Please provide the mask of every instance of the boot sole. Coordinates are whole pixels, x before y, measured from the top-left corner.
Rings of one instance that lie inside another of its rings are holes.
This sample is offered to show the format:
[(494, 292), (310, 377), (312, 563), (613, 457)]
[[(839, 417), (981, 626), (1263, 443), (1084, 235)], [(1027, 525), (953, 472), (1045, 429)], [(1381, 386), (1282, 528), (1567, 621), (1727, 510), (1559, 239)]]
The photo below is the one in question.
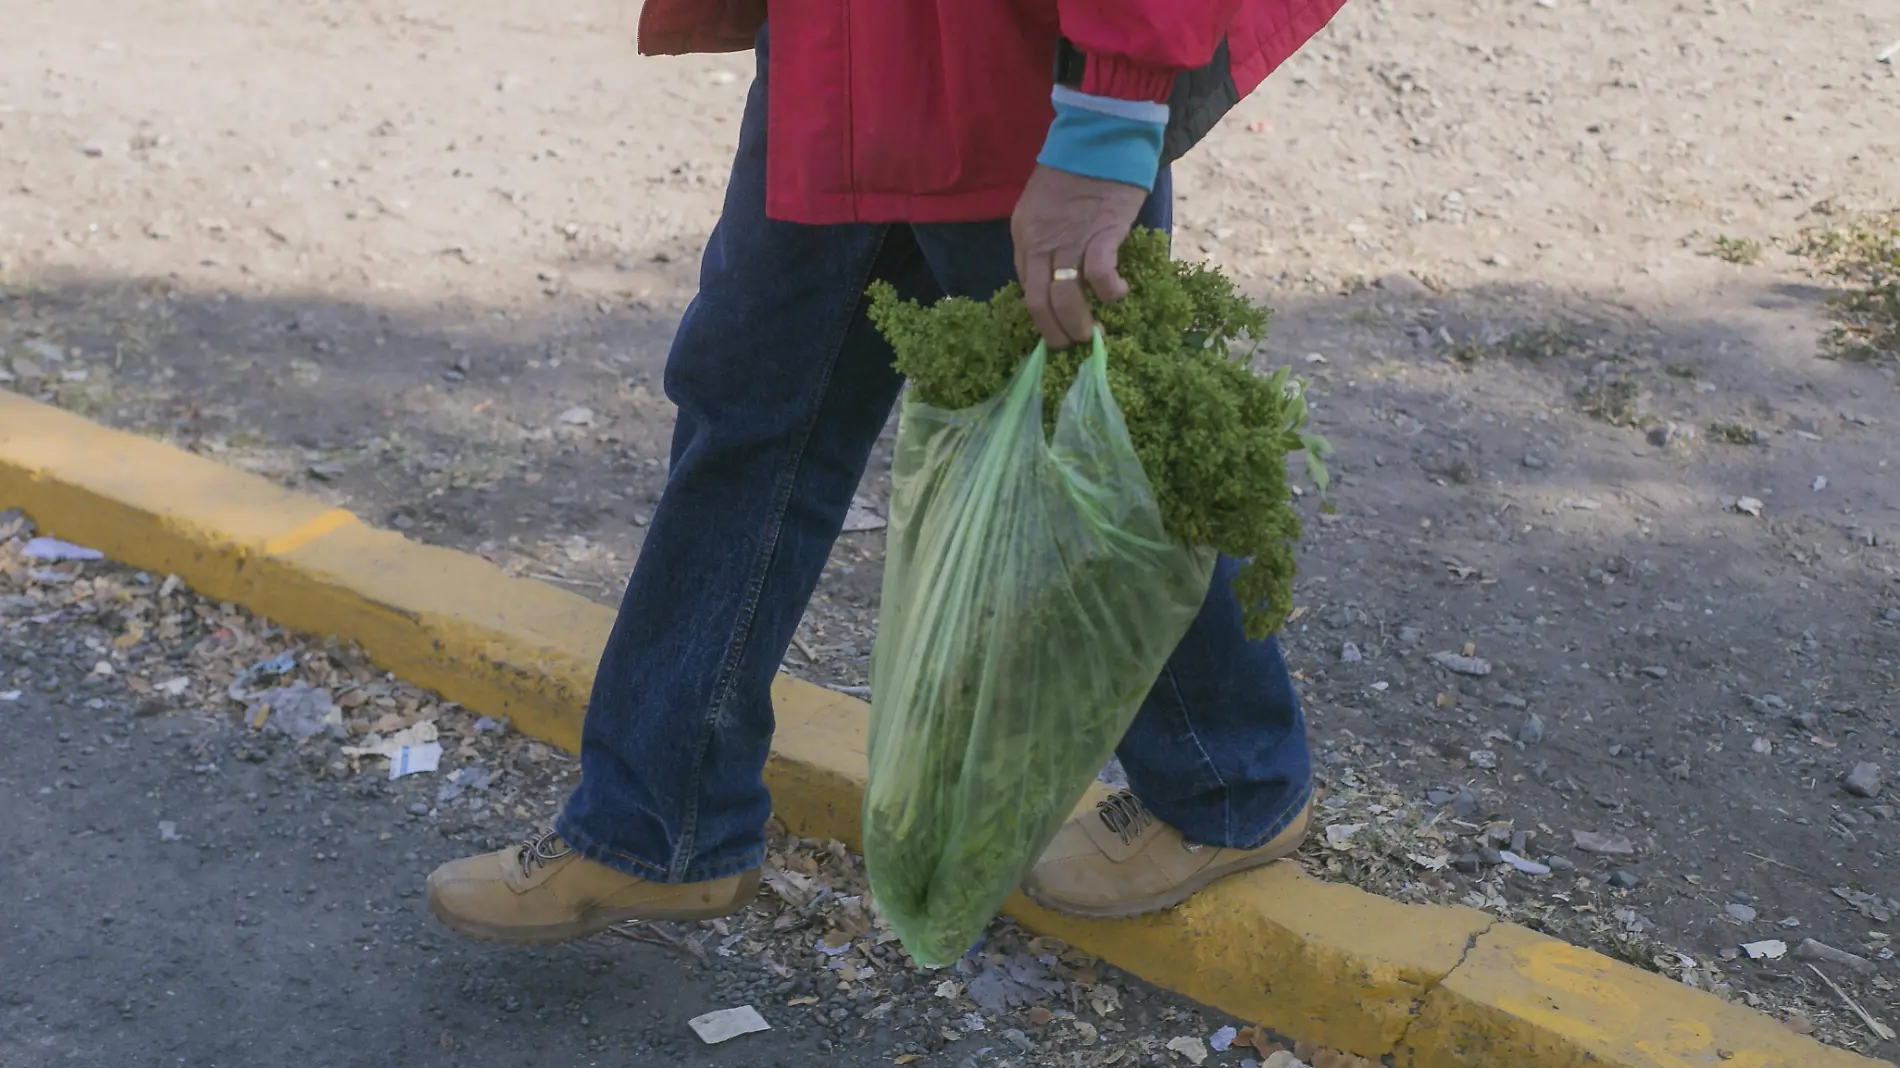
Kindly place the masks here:
[(753, 871), (742, 878), (735, 898), (728, 903), (698, 908), (645, 908), (596, 911), (569, 923), (534, 927), (492, 925), (447, 911), (433, 891), (427, 897), (428, 908), (437, 920), (454, 933), (473, 940), (513, 946), (551, 945), (574, 941), (601, 933), (618, 924), (633, 921), (672, 922), (697, 922), (727, 917), (741, 912), (755, 900), (761, 885), (761, 874)]
[(1195, 877), (1163, 894), (1139, 900), (1105, 905), (1082, 905), (1046, 899), (1030, 888), (1024, 888), (1025, 896), (1038, 906), (1066, 917), (1094, 920), (1114, 920), (1138, 918), (1167, 911), (1177, 907), (1215, 883), (1235, 875), (1271, 865), (1296, 854), (1310, 832), (1311, 820), (1310, 813), (1295, 838), (1283, 849), (1243, 858), (1199, 873)]

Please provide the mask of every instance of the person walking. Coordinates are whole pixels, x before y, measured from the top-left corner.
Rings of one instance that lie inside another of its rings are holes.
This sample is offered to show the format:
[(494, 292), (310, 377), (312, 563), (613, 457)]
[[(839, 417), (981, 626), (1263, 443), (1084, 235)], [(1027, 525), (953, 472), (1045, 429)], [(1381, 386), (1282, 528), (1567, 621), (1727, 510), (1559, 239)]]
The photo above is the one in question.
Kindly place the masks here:
[[(445, 864), (427, 878), (428, 905), (443, 924), (469, 937), (527, 945), (576, 939), (628, 920), (699, 920), (737, 913), (757, 894), (772, 803), (763, 775), (775, 726), (769, 688), (817, 584), (874, 446), (903, 387), (888, 347), (866, 317), (868, 283), (883, 279), (906, 298), (987, 297), (1019, 279), (1039, 331), (1054, 349), (1090, 339), (1089, 297), (1121, 299), (1116, 253), (1133, 226), (1172, 229), (1170, 164), (1332, 17), (1344, 0), (887, 0), (882, 4), (772, 3), (759, 0), (647, 0), (639, 22), (643, 54), (756, 51), (756, 67), (721, 216), (705, 248), (698, 292), (682, 319), (665, 365), (664, 389), (678, 410), (668, 477), (600, 663), (583, 726), (580, 782), (551, 828), (514, 847)], [(1063, 827), (1024, 887), (1044, 907), (1083, 917), (1130, 916), (1169, 908), (1218, 879), (1289, 855), (1304, 837), (1312, 807), (1312, 776), (1303, 713), (1277, 642), (1246, 640), (1231, 582), (1237, 562), (1220, 560), (1204, 605), (1117, 750), (1129, 784)]]

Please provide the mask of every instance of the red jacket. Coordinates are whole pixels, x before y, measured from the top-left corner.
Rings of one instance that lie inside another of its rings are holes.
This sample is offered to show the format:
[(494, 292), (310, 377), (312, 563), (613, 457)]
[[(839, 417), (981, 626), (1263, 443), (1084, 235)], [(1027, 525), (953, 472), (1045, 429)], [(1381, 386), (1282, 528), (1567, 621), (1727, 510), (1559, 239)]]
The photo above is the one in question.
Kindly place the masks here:
[[(1134, 100), (1168, 100), (1178, 74), (1224, 61), (1237, 97), (1244, 96), (1324, 26), (1345, 0), (771, 0), (767, 209), (772, 218), (804, 223), (974, 221), (1009, 217), (1054, 118), (1050, 101), (1058, 39), (1065, 36), (1091, 58), (1083, 92)], [(766, 16), (767, 0), (646, 0), (640, 19), (640, 51), (648, 55), (740, 51), (750, 48)]]

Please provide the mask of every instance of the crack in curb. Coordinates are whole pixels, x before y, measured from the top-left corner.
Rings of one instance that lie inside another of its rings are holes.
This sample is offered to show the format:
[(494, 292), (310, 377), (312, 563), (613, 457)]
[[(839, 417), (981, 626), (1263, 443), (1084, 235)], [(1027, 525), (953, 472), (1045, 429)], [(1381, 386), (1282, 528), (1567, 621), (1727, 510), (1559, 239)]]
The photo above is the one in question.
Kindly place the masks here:
[(1386, 1068), (1398, 1068), (1397, 1058), (1406, 1048), (1410, 1032), (1418, 1021), (1427, 1002), (1442, 986), (1464, 966), (1480, 941), (1504, 922), (1492, 917), (1485, 926), (1469, 936), (1457, 962), (1441, 976), (1429, 983), (1413, 1001), (1408, 1020), (1392, 1044), (1391, 1051), (1383, 1055), (1381, 1059)]

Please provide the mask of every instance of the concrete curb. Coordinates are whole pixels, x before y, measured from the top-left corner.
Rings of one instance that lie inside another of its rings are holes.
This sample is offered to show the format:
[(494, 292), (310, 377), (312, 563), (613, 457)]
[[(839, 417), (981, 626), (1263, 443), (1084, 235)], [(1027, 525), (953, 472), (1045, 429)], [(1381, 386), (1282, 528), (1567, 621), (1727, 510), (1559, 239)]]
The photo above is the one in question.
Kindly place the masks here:
[[(1308, 877), (1289, 863), (1220, 885), (1169, 915), (1116, 923), (1073, 921), (1040, 911), (1019, 896), (1009, 908), (1020, 920), (1165, 987), (1288, 1035), (1409, 1068), (1840, 1068), (1882, 1064), (1802, 1038), (1759, 1013), (1465, 908), (1406, 905)], [(421, 545), (365, 525), (349, 513), (190, 454), (0, 391), (0, 509), (19, 506), (50, 534), (99, 549), (114, 559), (154, 572), (176, 574), (207, 595), (232, 601), (299, 631), (355, 640), (389, 671), (564, 748), (576, 749), (591, 675), (613, 618), (610, 610), (542, 583), (513, 579), (477, 556)], [(867, 706), (795, 679), (781, 678), (774, 691), (781, 724), (768, 774), (780, 815), (796, 832), (857, 842), (866, 759)]]

